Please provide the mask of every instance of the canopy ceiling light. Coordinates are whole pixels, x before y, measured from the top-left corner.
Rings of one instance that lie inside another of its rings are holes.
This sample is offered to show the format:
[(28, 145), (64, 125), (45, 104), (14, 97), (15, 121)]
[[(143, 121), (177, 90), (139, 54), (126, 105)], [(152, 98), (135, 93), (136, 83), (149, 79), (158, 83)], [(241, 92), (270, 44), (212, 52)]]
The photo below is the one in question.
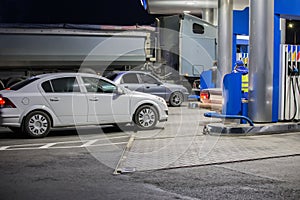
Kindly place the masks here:
[[(150, 14), (177, 14), (182, 13), (185, 11), (187, 11), (192, 14), (199, 15), (202, 13), (202, 9), (205, 8), (217, 8), (218, 6), (218, 0), (142, 0), (144, 8), (146, 7), (146, 8)], [(234, 10), (242, 10), (246, 7), (249, 6), (249, 0), (234, 0)]]

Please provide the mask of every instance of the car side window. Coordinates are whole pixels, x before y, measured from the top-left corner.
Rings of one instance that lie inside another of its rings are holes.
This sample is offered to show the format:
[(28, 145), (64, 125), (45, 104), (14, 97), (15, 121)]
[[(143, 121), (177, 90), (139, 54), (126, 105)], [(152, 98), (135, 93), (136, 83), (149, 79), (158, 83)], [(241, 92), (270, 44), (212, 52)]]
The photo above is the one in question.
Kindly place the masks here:
[(47, 93), (51, 92), (58, 93), (63, 93), (76, 92), (80, 92), (80, 90), (76, 77), (65, 77), (63, 78), (59, 78), (44, 82), (42, 85), (43, 90)]
[(53, 92), (53, 89), (51, 84), (50, 81), (45, 81), (47, 82), (43, 82), (42, 85), (43, 90), (47, 93), (49, 93)]
[(121, 83), (139, 83), (139, 81), (136, 74), (130, 73), (126, 74), (123, 75)]
[(84, 85), (86, 88), (87, 92), (92, 93), (112, 93), (116, 90), (116, 86), (108, 82), (101, 79), (96, 78), (92, 77), (82, 77), (83, 83), (84, 81)]
[(158, 82), (156, 79), (151, 76), (147, 74), (142, 74), (140, 75), (143, 83), (153, 84), (157, 84)]

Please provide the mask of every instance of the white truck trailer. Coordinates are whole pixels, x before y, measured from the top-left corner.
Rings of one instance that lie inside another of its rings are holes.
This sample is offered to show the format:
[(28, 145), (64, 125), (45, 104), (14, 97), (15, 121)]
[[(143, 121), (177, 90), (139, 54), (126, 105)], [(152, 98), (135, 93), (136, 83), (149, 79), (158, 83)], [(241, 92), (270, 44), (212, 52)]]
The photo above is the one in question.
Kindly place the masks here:
[(216, 27), (191, 15), (186, 14), (182, 15), (165, 16), (158, 19), (156, 27), (148, 26), (112, 26), (90, 25), (57, 24), (53, 25), (29, 24), (0, 24), (0, 87), (5, 88), (19, 81), (24, 77), (47, 72), (76, 71), (83, 69), (90, 69), (102, 75), (113, 70), (128, 70), (138, 67), (142, 69), (151, 70), (159, 75), (164, 75), (168, 74), (175, 77), (176, 72), (180, 78), (185, 77), (192, 81), (193, 79), (198, 78), (201, 72), (211, 67), (213, 62), (216, 58), (217, 46), (217, 31)]

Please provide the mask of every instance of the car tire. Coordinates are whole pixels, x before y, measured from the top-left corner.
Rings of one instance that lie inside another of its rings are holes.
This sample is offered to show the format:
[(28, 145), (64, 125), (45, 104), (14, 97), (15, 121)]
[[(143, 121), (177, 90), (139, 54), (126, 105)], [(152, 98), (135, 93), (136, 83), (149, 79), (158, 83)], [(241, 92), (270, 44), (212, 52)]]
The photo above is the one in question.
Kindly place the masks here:
[(144, 106), (140, 106), (136, 111), (134, 115), (134, 122), (137, 127), (138, 128), (144, 130), (153, 129), (151, 128), (155, 127), (158, 121), (158, 113), (156, 109), (153, 106), (149, 105), (142, 105)]
[(177, 107), (181, 105), (183, 101), (183, 95), (182, 93), (177, 91), (177, 92), (172, 93), (169, 100), (169, 104), (174, 107)]
[(51, 121), (49, 116), (44, 112), (40, 111), (33, 111), (27, 115), (24, 121), (23, 126), (24, 133), (28, 136), (32, 138), (41, 138), (47, 136), (50, 130), (51, 125)]

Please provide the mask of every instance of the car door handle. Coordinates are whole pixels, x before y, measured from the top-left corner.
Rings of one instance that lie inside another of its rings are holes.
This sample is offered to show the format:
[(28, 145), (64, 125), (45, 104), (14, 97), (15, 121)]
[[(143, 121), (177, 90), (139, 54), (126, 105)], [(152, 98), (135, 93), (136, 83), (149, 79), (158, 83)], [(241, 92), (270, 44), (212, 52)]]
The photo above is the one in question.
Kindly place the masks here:
[(128, 88), (128, 86), (123, 86), (126, 88)]
[(61, 99), (57, 97), (53, 97), (49, 99), (51, 100), (49, 101), (59, 101)]
[(151, 86), (146, 86), (146, 89), (149, 89), (150, 87)]
[(91, 101), (98, 101), (100, 99), (96, 97), (88, 99)]

